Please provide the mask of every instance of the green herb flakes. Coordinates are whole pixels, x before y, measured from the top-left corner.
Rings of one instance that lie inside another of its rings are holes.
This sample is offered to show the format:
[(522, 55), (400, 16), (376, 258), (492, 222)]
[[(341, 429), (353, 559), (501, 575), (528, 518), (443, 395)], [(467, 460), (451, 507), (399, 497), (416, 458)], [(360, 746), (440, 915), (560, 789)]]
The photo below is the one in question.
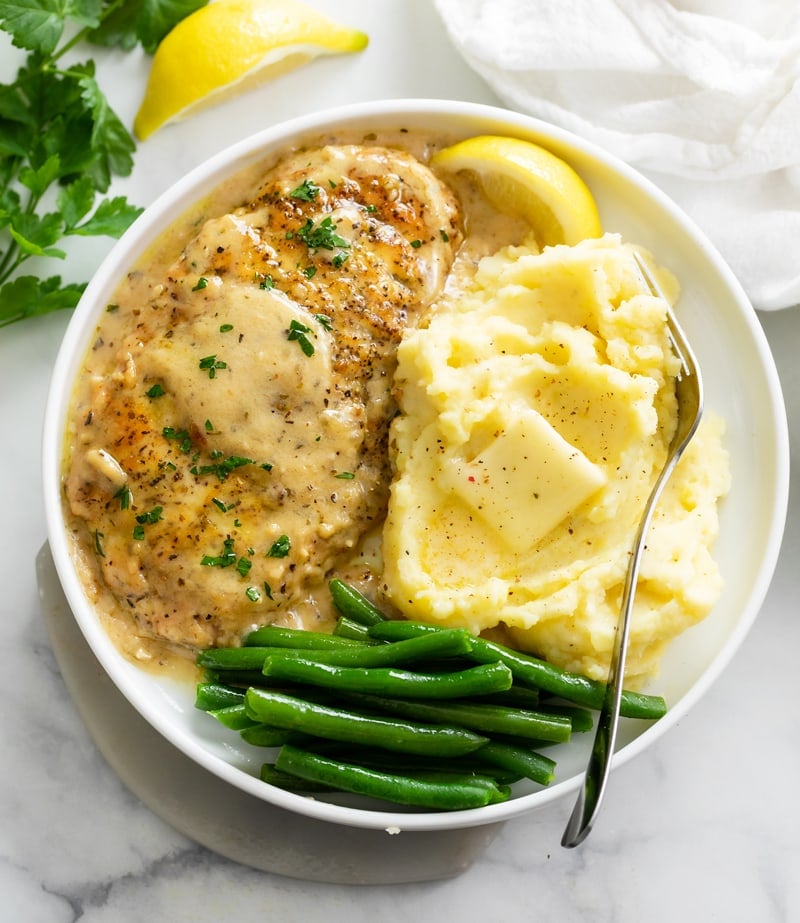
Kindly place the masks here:
[(130, 508), (132, 500), (132, 493), (130, 488), (126, 483), (116, 491), (114, 495), (114, 499), (118, 499), (120, 508), (122, 510), (127, 510)]
[(267, 553), (267, 557), (282, 558), (287, 556), (291, 547), (291, 543), (289, 537), (284, 534), (279, 537), (272, 545)]
[(290, 193), (290, 196), (299, 200), (310, 202), (316, 199), (321, 190), (319, 186), (309, 179), (305, 179), (301, 184)]
[(312, 219), (308, 219), (306, 223), (297, 231), (297, 237), (305, 243), (311, 249), (317, 249), (334, 250), (340, 248), (346, 249), (350, 247), (350, 242), (338, 234), (333, 219), (328, 215), (315, 225)]
[(155, 506), (149, 511), (136, 515), (136, 522), (143, 525), (146, 524), (152, 524), (162, 520), (163, 506)]
[(189, 471), (196, 476), (216, 475), (220, 482), (225, 481), (232, 472), (237, 468), (255, 463), (253, 459), (240, 456), (230, 456), (209, 465), (194, 465)]
[(199, 361), (199, 369), (207, 371), (210, 379), (215, 379), (217, 370), (226, 369), (228, 364), (222, 360), (218, 360), (216, 354), (208, 356), (204, 357)]
[(153, 399), (163, 396), (166, 392), (162, 385), (160, 383), (156, 383), (150, 388), (146, 392), (146, 397)]
[(312, 356), (315, 351), (315, 347), (306, 334), (313, 332), (308, 326), (298, 321), (293, 319), (290, 323), (286, 338), (290, 341), (297, 341), (300, 346), (303, 353), (308, 357)]
[(166, 439), (177, 442), (179, 450), (184, 454), (188, 454), (192, 448), (191, 438), (187, 430), (182, 430), (177, 431), (172, 427), (166, 426), (162, 430), (162, 434)]
[(234, 551), (234, 540), (229, 536), (223, 541), (223, 549), (219, 555), (204, 555), (201, 560), (201, 566), (211, 566), (225, 568), (235, 564), (237, 557)]

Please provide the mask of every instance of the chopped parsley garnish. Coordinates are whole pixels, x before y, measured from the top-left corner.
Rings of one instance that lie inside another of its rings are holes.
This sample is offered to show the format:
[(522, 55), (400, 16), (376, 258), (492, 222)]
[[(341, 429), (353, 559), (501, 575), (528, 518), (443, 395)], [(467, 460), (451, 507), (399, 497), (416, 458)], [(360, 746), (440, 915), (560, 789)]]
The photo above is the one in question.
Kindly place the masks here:
[(208, 419), (205, 422), (204, 427), (206, 431), (206, 432), (210, 433), (214, 431), (214, 426), (212, 422)]
[(219, 331), (221, 333), (231, 332), (234, 328), (232, 324), (228, 323), (220, 324)]
[(318, 195), (321, 190), (319, 186), (309, 179), (305, 179), (301, 184), (290, 193), (290, 197), (305, 201), (313, 201)]
[(209, 465), (194, 465), (189, 471), (196, 476), (216, 475), (221, 482), (225, 481), (232, 471), (239, 467), (256, 463), (253, 459), (239, 456), (230, 456), (228, 457)]
[(152, 524), (161, 520), (162, 518), (163, 507), (159, 506), (155, 506), (149, 511), (136, 515), (136, 522), (143, 525), (146, 524)]
[(261, 598), (261, 593), (257, 587), (253, 586), (249, 586), (246, 590), (245, 593), (248, 599), (252, 602), (260, 602), (262, 597)]
[(337, 233), (334, 222), (331, 216), (327, 216), (315, 225), (312, 219), (308, 219), (306, 223), (296, 232), (298, 238), (302, 240), (311, 249), (319, 249), (334, 250), (340, 248), (349, 248), (351, 243)]
[(106, 312), (109, 313), (113, 313), (119, 310), (119, 305), (117, 304), (111, 303), (113, 304), (108, 304), (106, 307)]
[(229, 508), (225, 503), (216, 497), (212, 497), (212, 503), (219, 508), (222, 513), (227, 512)]
[(178, 448), (182, 453), (187, 454), (191, 451), (192, 447), (191, 438), (187, 430), (176, 431), (173, 427), (164, 427), (162, 431), (162, 435), (169, 440), (176, 440), (178, 443)]
[(201, 276), (195, 285), (192, 289), (192, 292), (202, 290), (206, 288), (208, 284), (207, 278)]
[(145, 531), (143, 525), (136, 525), (133, 529), (132, 536), (134, 540), (139, 541), (143, 541), (145, 537)]
[(308, 357), (312, 356), (315, 351), (314, 345), (306, 335), (312, 332), (308, 326), (294, 319), (290, 322), (289, 330), (287, 332), (287, 339), (290, 341), (297, 341), (300, 346), (303, 353)]
[(157, 398), (164, 395), (166, 392), (162, 385), (159, 383), (155, 383), (151, 388), (146, 391), (146, 396), (150, 398)]
[(319, 313), (314, 315), (315, 318), (326, 331), (331, 331), (333, 326), (331, 318), (327, 315)]
[(275, 284), (273, 277), (269, 274), (265, 274), (267, 275), (263, 275), (259, 284), (259, 288), (263, 290), (272, 290)]
[(114, 495), (114, 499), (119, 499), (120, 510), (126, 510), (130, 508), (132, 497), (132, 493), (130, 488), (126, 483), (116, 491)]
[(252, 567), (252, 560), (243, 556), (238, 559), (236, 565), (236, 569), (242, 578), (246, 577), (249, 573)]
[(334, 268), (340, 268), (347, 261), (349, 254), (347, 253), (338, 253), (331, 261)]
[(210, 379), (215, 378), (217, 369), (218, 370), (227, 368), (227, 363), (221, 360), (218, 360), (216, 354), (201, 358), (199, 362), (199, 368), (202, 370), (207, 371)]
[(302, 270), (302, 274), (309, 279), (313, 278), (317, 271), (317, 267), (313, 265), (309, 265)]
[(214, 566), (224, 568), (234, 565), (237, 557), (234, 550), (234, 540), (229, 536), (224, 540), (222, 552), (218, 555), (204, 555), (201, 560), (201, 565), (206, 566)]
[(373, 204), (369, 204), (365, 206), (365, 210), (370, 214), (373, 214), (377, 212), (377, 207)]
[(96, 554), (101, 557), (105, 557), (105, 553), (103, 548), (102, 541), (104, 538), (104, 533), (100, 532), (99, 530), (95, 530), (94, 535), (94, 549)]
[(355, 479), (355, 473), (347, 471), (343, 471), (336, 474), (335, 477), (339, 479), (350, 480)]
[(417, 240), (411, 241), (410, 244), (411, 247), (417, 249), (421, 247), (422, 245), (422, 241), (418, 239)]
[(289, 537), (284, 534), (279, 537), (272, 545), (267, 553), (267, 557), (282, 558), (287, 556), (291, 547), (291, 543)]
[(450, 238), (448, 234), (444, 229), (440, 229), (439, 233), (440, 233), (441, 240), (446, 243), (449, 242)]
[(266, 596), (271, 600), (273, 599), (273, 596), (271, 588), (268, 582), (265, 581), (263, 585)]

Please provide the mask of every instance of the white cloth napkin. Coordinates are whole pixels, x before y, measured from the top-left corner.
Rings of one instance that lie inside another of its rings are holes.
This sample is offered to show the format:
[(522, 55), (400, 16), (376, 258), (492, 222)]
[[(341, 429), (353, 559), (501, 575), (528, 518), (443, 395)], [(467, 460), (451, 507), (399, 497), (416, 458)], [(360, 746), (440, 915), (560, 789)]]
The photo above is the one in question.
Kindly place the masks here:
[(508, 106), (557, 124), (604, 147), (654, 180), (705, 230), (741, 281), (756, 308), (775, 309), (800, 304), (800, 3), (793, 0), (514, 0), (434, 0), (455, 47)]

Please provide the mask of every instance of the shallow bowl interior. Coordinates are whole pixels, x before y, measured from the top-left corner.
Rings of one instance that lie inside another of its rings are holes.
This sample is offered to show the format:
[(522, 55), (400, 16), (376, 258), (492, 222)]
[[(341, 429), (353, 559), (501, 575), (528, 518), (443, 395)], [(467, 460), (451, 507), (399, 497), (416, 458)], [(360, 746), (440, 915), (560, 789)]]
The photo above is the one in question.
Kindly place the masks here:
[(500, 821), (532, 810), (576, 789), (582, 778), (591, 736), (552, 753), (558, 761), (557, 780), (545, 790), (521, 787), (507, 803), (454, 813), (383, 811), (343, 797), (335, 803), (301, 797), (261, 783), (256, 776), (264, 754), (242, 744), (193, 708), (193, 687), (142, 671), (121, 656), (107, 637), (83, 591), (69, 554), (62, 515), (61, 460), (67, 410), (73, 385), (90, 337), (118, 282), (174, 218), (233, 173), (298, 140), (337, 130), (417, 129), (461, 137), (485, 133), (505, 134), (539, 142), (570, 162), (588, 183), (597, 201), (605, 229), (646, 247), (678, 277), (683, 291), (676, 310), (698, 356), (706, 384), (706, 405), (727, 419), (733, 485), (721, 511), (721, 532), (715, 552), (725, 583), (721, 599), (708, 619), (679, 638), (669, 649), (660, 674), (648, 690), (665, 695), (670, 709), (667, 717), (654, 724), (624, 722), (616, 763), (635, 757), (662, 735), (704, 694), (742, 642), (763, 601), (779, 552), (788, 498), (788, 440), (784, 408), (774, 364), (756, 316), (735, 278), (711, 245), (675, 205), (633, 170), (576, 137), (528, 117), (487, 106), (441, 101), (396, 100), (348, 107), (305, 117), (260, 132), (195, 169), (151, 205), (113, 249), (86, 290), (66, 332), (54, 369), (44, 425), (43, 444), (44, 493), (50, 546), (62, 585), (81, 630), (104, 669), (139, 712), (181, 751), (224, 780), (257, 797), (296, 812), (337, 823), (363, 827), (423, 830), (448, 829)]

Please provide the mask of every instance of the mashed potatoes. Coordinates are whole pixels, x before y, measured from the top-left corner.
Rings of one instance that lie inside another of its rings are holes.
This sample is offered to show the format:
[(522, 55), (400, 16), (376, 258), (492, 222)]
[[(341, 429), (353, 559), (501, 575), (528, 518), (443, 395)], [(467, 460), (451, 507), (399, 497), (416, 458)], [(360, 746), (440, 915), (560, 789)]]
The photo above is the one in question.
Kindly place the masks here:
[[(644, 502), (664, 461), (677, 416), (673, 381), (680, 367), (666, 335), (664, 302), (648, 293), (628, 249), (614, 234), (573, 247), (550, 248), (541, 253), (513, 247), (483, 260), (468, 291), (446, 297), (425, 328), (409, 333), (400, 347), (397, 385), (402, 412), (391, 429), (397, 469), (384, 534), (386, 594), (405, 616), (481, 631), (504, 625), (513, 643), (565, 667), (602, 679), (606, 675), (630, 548)], [(628, 683), (655, 673), (664, 644), (708, 613), (720, 592), (720, 577), (710, 552), (718, 528), (717, 503), (728, 489), (729, 473), (720, 420), (706, 419), (668, 485), (654, 517), (641, 570), (628, 654)]]

